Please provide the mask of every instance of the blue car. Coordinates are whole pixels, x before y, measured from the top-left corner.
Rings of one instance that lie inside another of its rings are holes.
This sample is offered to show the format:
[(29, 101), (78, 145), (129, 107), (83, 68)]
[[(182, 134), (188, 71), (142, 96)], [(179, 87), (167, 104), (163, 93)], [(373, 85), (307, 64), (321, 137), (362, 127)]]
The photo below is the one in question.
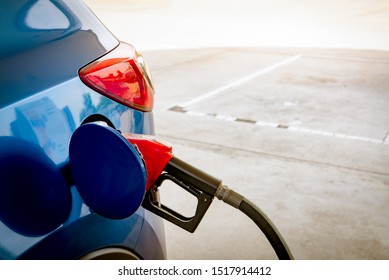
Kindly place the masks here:
[(123, 133), (154, 135), (153, 108), (154, 89), (147, 66), (143, 58), (131, 45), (118, 41), (96, 17), (81, 0), (4, 0), (0, 12), (0, 135), (0, 259), (166, 259), (166, 253), (163, 220), (140, 206), (130, 217), (111, 219), (98, 214), (86, 204), (69, 171), (69, 144), (75, 131), (85, 123), (102, 121)]

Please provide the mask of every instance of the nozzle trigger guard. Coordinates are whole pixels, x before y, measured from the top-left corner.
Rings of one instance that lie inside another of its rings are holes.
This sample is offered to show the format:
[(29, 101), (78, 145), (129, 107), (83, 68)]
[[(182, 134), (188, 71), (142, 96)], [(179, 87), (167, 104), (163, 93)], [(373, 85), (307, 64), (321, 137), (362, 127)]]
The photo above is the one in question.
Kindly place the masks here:
[[(152, 188), (147, 192), (142, 204), (144, 208), (159, 216), (184, 229), (192, 233), (195, 231), (212, 202), (213, 196), (199, 190), (193, 186), (187, 185), (175, 177), (167, 173), (162, 173), (159, 177)], [(183, 189), (197, 198), (198, 202), (195, 214), (191, 217), (186, 217), (162, 204), (157, 198), (156, 193), (158, 191), (158, 187), (166, 180), (169, 180), (179, 186)]]

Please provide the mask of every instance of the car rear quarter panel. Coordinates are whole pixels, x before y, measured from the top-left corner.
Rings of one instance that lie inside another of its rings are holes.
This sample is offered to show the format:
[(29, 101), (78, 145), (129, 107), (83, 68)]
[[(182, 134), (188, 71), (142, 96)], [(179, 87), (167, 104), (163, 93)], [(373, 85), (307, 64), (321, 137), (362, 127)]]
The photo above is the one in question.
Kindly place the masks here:
[[(102, 56), (118, 46), (119, 42), (99, 21), (81, 1), (48, 1), (6, 0), (0, 11), (0, 23), (2, 34), (0, 41), (0, 136), (15, 136), (38, 144), (51, 159), (60, 167), (68, 160), (68, 148), (71, 135), (87, 116), (99, 114), (109, 118), (116, 128), (124, 132), (147, 134), (154, 134), (153, 114), (136, 111), (117, 103), (95, 92), (82, 83), (78, 76), (78, 70), (85, 65)], [(48, 236), (30, 237), (21, 235), (11, 230), (0, 221), (0, 259), (12, 259), (16, 258), (46, 238)], [(89, 209), (83, 204), (76, 190), (72, 186), (73, 202), (72, 210), (64, 228), (90, 214)], [(121, 247), (131, 235), (142, 234), (146, 227), (139, 228), (137, 221), (134, 230), (122, 234), (123, 240), (115, 240)], [(131, 221), (144, 218), (144, 210), (141, 210)], [(164, 258), (164, 254), (159, 253), (153, 257)], [(115, 222), (116, 228), (127, 228), (119, 226), (120, 222)], [(138, 246), (134, 243), (128, 242), (129, 246)], [(158, 229), (153, 236), (158, 238)], [(162, 240), (160, 246), (165, 247)], [(148, 232), (154, 232), (152, 227)], [(67, 257), (71, 258), (69, 251)]]

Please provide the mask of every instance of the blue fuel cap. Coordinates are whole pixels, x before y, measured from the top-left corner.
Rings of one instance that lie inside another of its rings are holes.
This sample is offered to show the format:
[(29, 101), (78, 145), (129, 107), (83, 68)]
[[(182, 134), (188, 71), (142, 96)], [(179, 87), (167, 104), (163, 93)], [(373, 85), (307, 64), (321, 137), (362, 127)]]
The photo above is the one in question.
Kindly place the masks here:
[(85, 203), (94, 212), (104, 217), (112, 219), (121, 219), (126, 218), (133, 214), (140, 206), (144, 198), (147, 178), (146, 169), (140, 155), (134, 147), (117, 131), (110, 127), (95, 123), (87, 123), (76, 129), (71, 138), (69, 150), (69, 160), (71, 172), (77, 189)]

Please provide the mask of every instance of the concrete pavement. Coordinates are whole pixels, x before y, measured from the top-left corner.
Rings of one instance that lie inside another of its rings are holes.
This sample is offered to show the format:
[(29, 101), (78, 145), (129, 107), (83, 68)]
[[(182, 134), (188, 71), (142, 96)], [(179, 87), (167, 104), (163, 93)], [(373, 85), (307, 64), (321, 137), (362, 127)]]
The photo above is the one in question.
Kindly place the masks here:
[[(173, 66), (158, 68), (159, 52), (148, 52), (149, 62), (156, 66), (155, 79), (161, 95), (158, 103), (167, 109), (155, 111), (157, 133), (173, 144), (176, 155), (222, 179), (224, 183), (237, 190), (258, 205), (268, 214), (284, 235), (297, 259), (387, 259), (389, 255), (389, 225), (386, 214), (389, 209), (388, 174), (389, 159), (388, 132), (389, 116), (386, 109), (389, 103), (387, 92), (388, 87), (389, 55), (385, 52), (380, 53), (381, 57), (371, 57), (369, 52), (347, 52), (309, 51), (303, 49), (271, 51), (256, 48), (244, 51), (248, 61), (262, 69), (263, 73), (244, 83), (235, 86), (237, 80), (262, 72), (244, 67), (235, 67), (231, 74), (213, 76), (212, 69), (221, 69), (238, 49), (201, 50), (198, 54), (209, 59), (201, 59), (201, 70), (192, 64), (178, 63)], [(174, 226), (166, 224), (170, 257), (174, 259), (257, 259), (270, 259), (275, 257), (267, 243), (252, 223), (235, 210), (215, 200), (196, 233), (192, 235), (179, 230)], [(177, 202), (177, 196), (166, 195), (164, 200), (179, 208), (184, 209), (191, 199), (187, 198)], [(187, 52), (188, 56), (196, 56), (196, 51), (175, 51), (173, 56)], [(170, 81), (169, 77), (181, 76), (179, 81)], [(204, 93), (207, 98), (198, 99), (198, 92)], [(185, 112), (174, 110), (180, 105)], [(167, 50), (162, 57), (170, 57)]]

